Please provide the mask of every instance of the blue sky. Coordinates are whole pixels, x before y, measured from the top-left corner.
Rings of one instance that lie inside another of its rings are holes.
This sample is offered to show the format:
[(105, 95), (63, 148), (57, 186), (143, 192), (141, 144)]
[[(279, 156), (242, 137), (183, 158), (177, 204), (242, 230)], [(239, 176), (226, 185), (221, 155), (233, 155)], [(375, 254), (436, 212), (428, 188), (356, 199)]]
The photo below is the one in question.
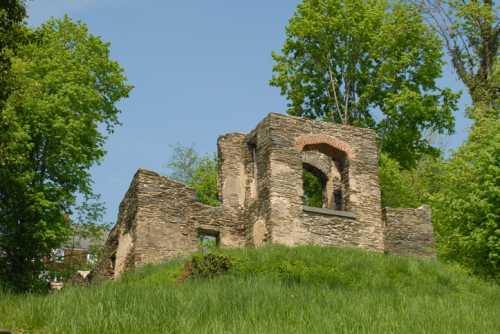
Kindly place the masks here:
[[(286, 112), (286, 100), (279, 95), (279, 90), (268, 85), (272, 66), (271, 51), (279, 50), (284, 40), (284, 29), (299, 0), (257, 1), (230, 0), (135, 1), (129, 0), (34, 0), (29, 3), (29, 25), (36, 26), (51, 17), (61, 17), (66, 13), (72, 18), (86, 23), (92, 33), (111, 43), (111, 56), (125, 68), (126, 76), (135, 87), (129, 99), (122, 103), (121, 126), (111, 136), (106, 145), (108, 153), (100, 165), (92, 169), (96, 192), (101, 194), (107, 208), (105, 222), (114, 223), (120, 201), (127, 189), (133, 175), (138, 168), (145, 168), (164, 173), (168, 172), (164, 167), (171, 153), (170, 145), (177, 143), (192, 144), (201, 152), (214, 152), (218, 135), (229, 132), (245, 132), (252, 129), (268, 112)], [(465, 139), (470, 122), (464, 118), (463, 111), (469, 100), (465, 95), (461, 102), (461, 109), (457, 114), (456, 135), (442, 139), (440, 144), (448, 148), (456, 147)], [(439, 84), (465, 91), (448, 65)]]

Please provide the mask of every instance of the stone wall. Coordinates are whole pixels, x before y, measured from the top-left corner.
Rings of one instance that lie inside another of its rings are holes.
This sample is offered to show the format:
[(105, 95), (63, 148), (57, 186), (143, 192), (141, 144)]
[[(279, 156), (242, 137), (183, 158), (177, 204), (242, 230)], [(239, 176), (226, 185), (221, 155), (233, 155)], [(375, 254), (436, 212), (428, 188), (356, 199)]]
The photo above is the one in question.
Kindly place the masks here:
[(156, 263), (187, 255), (197, 250), (200, 233), (216, 234), (221, 247), (243, 247), (246, 243), (246, 229), (242, 212), (224, 206), (216, 207), (207, 206), (196, 201), (194, 190), (184, 185), (153, 172), (141, 169), (135, 175), (128, 191), (120, 206), (117, 223), (111, 232), (105, 246), (105, 254), (104, 259), (98, 266), (97, 275), (116, 278), (124, 271), (149, 263)]
[[(149, 263), (155, 263), (190, 254), (197, 250), (200, 234), (216, 236), (221, 247), (261, 246), (267, 243), (290, 245), (309, 244), (343, 246), (354, 246), (377, 251), (386, 251), (398, 254), (428, 255), (433, 253), (432, 227), (429, 208), (409, 209), (386, 209), (383, 216), (378, 175), (378, 151), (375, 132), (369, 129), (315, 121), (271, 113), (248, 134), (230, 133), (218, 138), (219, 177), (219, 194), (222, 204), (218, 207), (210, 207), (197, 202), (194, 190), (180, 183), (146, 170), (137, 171), (120, 206), (117, 223), (111, 232), (105, 247), (105, 256), (94, 272), (93, 277), (116, 278), (124, 271)], [(326, 185), (324, 208), (305, 208), (303, 197), (303, 167), (312, 166), (324, 174)], [(341, 194), (341, 204), (333, 207), (334, 193)]]
[[(381, 211), (379, 182), (378, 177), (378, 152), (374, 130), (308, 120), (276, 114), (269, 114), (266, 130), (269, 135), (269, 155), (271, 176), (269, 185), (271, 214), (269, 219), (272, 226), (271, 242), (290, 245), (307, 243), (336, 244), (330, 241), (340, 239), (333, 236), (338, 231), (342, 231), (343, 239), (352, 245), (379, 251), (383, 251), (383, 225)], [(342, 177), (348, 184), (344, 195), (346, 199), (345, 209), (355, 215), (355, 222), (341, 218), (334, 218), (330, 215), (317, 215), (311, 216), (303, 212), (302, 165), (302, 154), (304, 150), (318, 151), (328, 155), (333, 159), (343, 159), (345, 176)], [(324, 234), (325, 241), (317, 234), (312, 221), (332, 226), (331, 232)], [(337, 222), (334, 226), (333, 221)]]
[(246, 168), (247, 160), (245, 134), (231, 133), (219, 137), (217, 142), (218, 150), (218, 159), (219, 171), (218, 176), (219, 196), (222, 201), (223, 205), (237, 209), (243, 208), (245, 204), (245, 200), (247, 183), (247, 172)]
[(433, 233), (433, 228), (431, 220), (431, 211), (430, 207), (425, 205), (416, 209), (402, 208), (384, 208), (385, 220), (385, 250), (390, 253), (400, 255), (435, 256), (435, 251)]
[(133, 242), (135, 235), (136, 221), (136, 217), (138, 205), (137, 198), (137, 187), (140, 180), (137, 176), (142, 171), (138, 171), (135, 177), (133, 178), (128, 190), (120, 204), (117, 222), (110, 232), (104, 246), (102, 258), (88, 278), (93, 281), (97, 281), (103, 279), (115, 279), (121, 272), (134, 267), (134, 255)]

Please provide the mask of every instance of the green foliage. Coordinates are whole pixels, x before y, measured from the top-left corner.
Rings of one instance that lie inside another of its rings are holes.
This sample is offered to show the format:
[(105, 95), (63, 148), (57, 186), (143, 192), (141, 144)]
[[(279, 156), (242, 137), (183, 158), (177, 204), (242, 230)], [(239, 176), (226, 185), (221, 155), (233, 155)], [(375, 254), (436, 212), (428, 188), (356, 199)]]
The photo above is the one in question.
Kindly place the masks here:
[(380, 183), (382, 199), (382, 207), (409, 207), (416, 208), (423, 204), (431, 204), (431, 195), (439, 192), (441, 183), (444, 176), (444, 163), (441, 159), (430, 156), (424, 156), (419, 160), (414, 168), (408, 169), (403, 169), (396, 160), (392, 159), (386, 154), (382, 153), (380, 157), (379, 179)]
[(446, 165), (446, 173), (439, 192), (433, 196), (433, 213), (436, 230), (439, 238), (439, 248), (442, 256), (447, 259), (457, 261), (476, 273), (500, 278), (500, 125), (498, 111), (486, 112), (494, 118), (486, 118), (478, 120), (472, 129), (468, 140), (453, 156)]
[(66, 17), (61, 20), (52, 19), (29, 33), (29, 43), (19, 46), (16, 54), (11, 57), (11, 82), (13, 90), (0, 113), (0, 215), (0, 248), (6, 256), (0, 257), (2, 276), (20, 290), (29, 289), (43, 267), (42, 258), (65, 241), (70, 233), (69, 216), (74, 208), (77, 195), (92, 196), (92, 185), (89, 169), (105, 155), (104, 144), (107, 137), (119, 123), (117, 102), (128, 95), (132, 87), (125, 83), (126, 79), (118, 63), (109, 59), (109, 45), (90, 33), (84, 24), (75, 23)]
[(380, 158), (379, 175), (379, 179), (381, 191), (382, 207), (415, 207), (415, 200), (410, 188), (408, 186), (405, 179), (402, 174), (401, 168), (398, 162), (385, 154), (381, 154)]
[[(92, 270), (103, 254), (105, 238), (109, 230), (110, 225), (88, 221), (81, 223), (72, 220), (70, 227), (69, 237), (63, 243), (60, 248), (64, 249), (66, 254), (61, 258), (57, 258), (54, 253), (45, 264), (46, 278), (52, 280), (56, 277), (58, 281), (68, 282), (68, 280), (74, 277), (78, 270)], [(83, 246), (88, 247), (84, 253), (79, 252)]]
[(500, 304), (500, 287), (469, 276), (458, 268), (433, 261), (384, 255), (360, 250), (309, 246), (296, 248), (274, 247), (251, 249), (223, 250), (224, 254), (234, 259), (234, 264), (228, 272), (213, 279), (186, 280), (182, 285), (175, 282), (183, 267), (181, 260), (158, 266), (148, 266), (123, 275), (118, 281), (89, 288), (73, 288), (48, 296), (0, 294), (0, 326), (16, 332), (75, 333), (324, 333), (496, 333), (500, 331), (500, 320), (497, 315)]
[(453, 112), (457, 107), (458, 94), (454, 94), (448, 89), (438, 89), (435, 81), (440, 77), (443, 64), (441, 44), (438, 37), (423, 21), (416, 8), (396, 1), (380, 0), (357, 0), (353, 1), (333, 0), (304, 0), (298, 7), (286, 29), (286, 40), (280, 54), (272, 53), (276, 63), (273, 68), (274, 74), (270, 84), (279, 88), (289, 101), (288, 114), (377, 129), (381, 141), (382, 149), (406, 168), (413, 165), (421, 154), (437, 153), (421, 133), (426, 130), (442, 133), (452, 133), (454, 125)]
[(198, 201), (205, 204), (213, 206), (217, 206), (221, 203), (218, 198), (218, 190), (217, 186), (218, 180), (218, 171), (217, 167), (218, 165), (216, 157), (210, 157), (206, 155), (199, 159), (191, 180), (187, 184), (193, 188), (196, 192)]
[(220, 203), (218, 196), (218, 163), (215, 155), (211, 157), (207, 155), (202, 156), (195, 150), (193, 146), (185, 146), (178, 144), (173, 147), (173, 152), (167, 166), (170, 170), (169, 176), (195, 189), (198, 201), (211, 206), (218, 206)]
[(205, 254), (197, 254), (193, 255), (190, 261), (191, 263), (191, 273), (190, 277), (195, 278), (208, 278), (216, 276), (222, 274), (226, 272), (230, 269), (232, 265), (231, 258), (223, 254), (215, 252), (210, 252)]
[(495, 68), (499, 66), (499, 59), (498, 54), (500, 43), (500, 20), (498, 4), (491, 0), (468, 1), (460, 0), (412, 0), (421, 7), (429, 22), (440, 35), (449, 54), (456, 72), (469, 91), (475, 108), (470, 109), (470, 116), (475, 119), (480, 118), (485, 114), (475, 114), (479, 112), (488, 112), (498, 108), (498, 99), (500, 87), (500, 82), (495, 80)]
[(303, 171), (303, 181), (304, 201), (304, 205), (314, 207), (319, 207), (319, 208), (323, 207), (323, 201), (324, 185), (319, 178), (309, 171), (305, 169)]
[(3, 109), (5, 101), (13, 89), (10, 84), (10, 65), (11, 67), (10, 56), (17, 51), (18, 46), (26, 42), (25, 39), (25, 28), (24, 21), (26, 14), (25, 3), (21, 0), (3, 0), (0, 4), (0, 110)]
[(193, 146), (184, 146), (180, 144), (175, 144), (177, 145), (172, 146), (172, 154), (167, 165), (170, 170), (169, 174), (171, 178), (180, 182), (186, 183), (186, 184), (192, 180), (199, 162), (200, 156)]

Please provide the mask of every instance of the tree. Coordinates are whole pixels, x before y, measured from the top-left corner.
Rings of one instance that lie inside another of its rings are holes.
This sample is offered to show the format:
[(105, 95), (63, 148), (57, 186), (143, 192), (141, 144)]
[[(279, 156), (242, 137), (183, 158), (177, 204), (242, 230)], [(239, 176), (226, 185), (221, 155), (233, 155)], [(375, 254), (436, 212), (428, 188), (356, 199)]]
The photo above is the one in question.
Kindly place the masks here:
[(468, 139), (446, 163), (439, 190), (430, 197), (433, 208), (433, 220), (438, 239), (438, 245), (442, 258), (459, 262), (475, 273), (500, 278), (500, 244), (499, 205), (500, 201), (499, 158), (500, 125), (498, 120), (500, 107), (500, 71), (499, 57), (500, 19), (498, 13), (499, 8), (493, 1), (421, 0), (409, 1), (420, 6), (429, 24), (439, 34), (452, 61), (453, 66), (458, 76), (468, 89), (473, 105), (468, 110), (469, 116), (475, 121)]
[(439, 89), (436, 85), (436, 80), (441, 74), (443, 50), (438, 37), (425, 23), (413, 6), (386, 0), (355, 1), (332, 0), (304, 0), (298, 7), (286, 29), (286, 40), (281, 54), (272, 53), (276, 63), (273, 68), (274, 75), (269, 84), (280, 88), (289, 101), (288, 114), (377, 129), (381, 141), (382, 149), (404, 167), (412, 166), (421, 154), (437, 152), (421, 134), (425, 130), (440, 133), (452, 133), (454, 125), (453, 113), (458, 97), (448, 89)]
[(212, 157), (205, 155), (198, 160), (192, 179), (187, 184), (193, 188), (196, 192), (198, 200), (202, 203), (212, 206), (217, 206), (220, 204), (217, 185), (218, 179), (217, 160), (215, 156)]
[[(441, 37), (459, 77), (468, 89), (475, 108), (470, 111), (490, 111), (499, 107), (498, 98), (500, 94), (500, 82), (494, 80), (494, 72), (499, 60), (498, 55), (500, 39), (500, 18), (498, 14), (499, 7), (491, 0), (476, 1), (454, 0), (413, 0), (412, 2), (419, 5), (430, 24)], [(471, 117), (477, 117), (473, 113)]]
[(166, 167), (170, 170), (169, 176), (173, 179), (183, 183), (188, 183), (192, 180), (199, 162), (200, 158), (193, 145), (189, 146), (184, 146), (180, 144), (172, 145), (172, 154)]
[(386, 154), (382, 152), (380, 159), (379, 177), (382, 197), (382, 207), (411, 207), (415, 208), (425, 204), (431, 204), (431, 196), (439, 192), (442, 181), (445, 174), (444, 169), (444, 162), (441, 158), (437, 158), (433, 156), (425, 155), (418, 160), (415, 167), (410, 169), (403, 169), (396, 160), (392, 159)]
[[(91, 264), (87, 263), (85, 268), (75, 268), (78, 269), (90, 269), (94, 264), (99, 262), (104, 250), (105, 239), (111, 228), (111, 225), (107, 223), (103, 223), (104, 216), (106, 211), (104, 203), (100, 199), (100, 195), (95, 195), (86, 198), (75, 207), (71, 220), (71, 231), (70, 235), (71, 241), (71, 245), (74, 246), (75, 239), (84, 239), (89, 242), (88, 249), (89, 254), (93, 260)], [(74, 269), (71, 274), (75, 273)]]
[(0, 216), (0, 267), (3, 278), (18, 290), (32, 290), (43, 267), (43, 258), (65, 241), (69, 233), (70, 217), (78, 195), (92, 196), (92, 182), (89, 169), (105, 155), (104, 144), (107, 137), (119, 123), (117, 102), (128, 95), (131, 89), (119, 64), (109, 59), (109, 45), (90, 33), (84, 24), (75, 23), (66, 17), (61, 20), (52, 19), (29, 33), (28, 43), (19, 46), (17, 52), (10, 57), (12, 93), (8, 96), (0, 115)]
[[(46, 267), (46, 279), (52, 279), (57, 278), (58, 280), (67, 281), (75, 277), (78, 270), (91, 270), (103, 254), (105, 238), (110, 229), (110, 225), (101, 223), (105, 212), (105, 206), (100, 200), (100, 196), (96, 195), (83, 200), (75, 207), (69, 220), (69, 237), (61, 244), (60, 249), (64, 251), (61, 258), (56, 255), (58, 250), (53, 250), (53, 256), (47, 260)], [(85, 252), (80, 252), (83, 247)]]
[(167, 165), (170, 170), (170, 177), (187, 185), (195, 189), (198, 201), (205, 204), (213, 206), (219, 205), (217, 182), (218, 178), (217, 159), (214, 154), (211, 158), (208, 154), (202, 156), (195, 150), (193, 146), (185, 146), (178, 144), (173, 147), (173, 152)]
[(0, 110), (1, 110), (5, 101), (11, 90), (8, 83), (10, 68), (10, 58), (9, 54), (13, 53), (24, 40), (25, 33), (23, 21), (26, 16), (26, 11), (24, 1), (16, 0), (5, 0), (0, 3)]
[(443, 258), (459, 262), (469, 268), (475, 273), (500, 278), (500, 127), (498, 111), (490, 111), (486, 113), (478, 111), (477, 115), (486, 114), (493, 116), (492, 118), (481, 118), (477, 120), (466, 143), (458, 149), (446, 165), (445, 174), (440, 185), (440, 191), (432, 196), (434, 223), (438, 237), (440, 254)]

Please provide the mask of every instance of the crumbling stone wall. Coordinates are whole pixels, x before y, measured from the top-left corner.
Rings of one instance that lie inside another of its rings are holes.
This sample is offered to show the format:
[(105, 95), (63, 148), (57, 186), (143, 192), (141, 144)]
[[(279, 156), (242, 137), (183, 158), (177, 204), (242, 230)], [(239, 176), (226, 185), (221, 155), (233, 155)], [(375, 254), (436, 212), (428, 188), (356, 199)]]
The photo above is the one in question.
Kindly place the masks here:
[(429, 206), (425, 205), (415, 209), (407, 208), (384, 208), (385, 218), (385, 250), (390, 253), (400, 255), (434, 256), (435, 252), (432, 223), (431, 222), (431, 210)]
[(242, 213), (227, 207), (213, 207), (202, 204), (196, 201), (194, 190), (182, 184), (150, 171), (139, 169), (135, 175), (128, 191), (120, 206), (120, 210), (117, 223), (111, 232), (105, 247), (105, 256), (93, 276), (103, 276), (111, 278), (116, 278), (124, 271), (149, 263), (156, 263), (181, 256), (187, 255), (197, 250), (199, 233), (210, 233), (218, 235), (219, 242), (222, 247), (240, 247), (245, 245), (245, 225), (243, 224)]
[[(200, 234), (206, 233), (217, 237), (220, 247), (260, 246), (267, 243), (291, 245), (308, 244), (346, 246), (354, 246), (381, 252), (385, 250), (397, 254), (429, 255), (433, 253), (432, 226), (428, 209), (382, 209), (378, 173), (378, 151), (374, 130), (309, 120), (271, 113), (248, 134), (230, 133), (218, 138), (219, 177), (219, 193), (222, 204), (218, 207), (210, 207), (197, 202), (194, 190), (185, 185), (150, 171), (138, 170), (121, 204), (116, 225), (111, 232), (105, 247), (105, 256), (92, 276), (116, 278), (124, 271), (149, 263), (154, 263), (190, 254), (197, 249)], [(303, 168), (308, 165), (313, 166), (327, 177), (324, 208), (310, 208), (303, 205)], [(333, 209), (334, 191), (342, 196), (340, 210)]]

